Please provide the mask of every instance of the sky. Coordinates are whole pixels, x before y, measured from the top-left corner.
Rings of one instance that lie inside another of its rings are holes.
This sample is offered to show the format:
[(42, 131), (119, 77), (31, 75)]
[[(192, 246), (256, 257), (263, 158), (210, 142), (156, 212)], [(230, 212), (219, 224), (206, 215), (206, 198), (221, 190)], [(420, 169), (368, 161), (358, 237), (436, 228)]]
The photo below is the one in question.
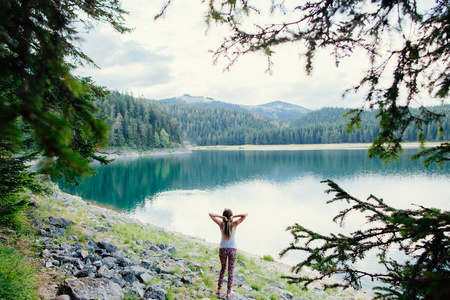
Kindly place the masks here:
[(142, 97), (150, 99), (162, 99), (180, 96), (184, 94), (207, 97), (234, 104), (257, 105), (275, 101), (282, 101), (312, 109), (318, 109), (324, 107), (360, 107), (362, 94), (351, 94), (342, 100), (341, 94), (359, 80), (364, 67), (363, 59), (357, 52), (353, 58), (344, 60), (337, 69), (333, 59), (327, 50), (323, 51), (316, 58), (312, 75), (308, 76), (305, 71), (305, 59), (301, 57), (302, 51), (301, 45), (287, 45), (276, 49), (273, 58), (274, 64), (272, 76), (266, 72), (267, 58), (261, 54), (253, 54), (242, 57), (229, 71), (223, 71), (227, 61), (221, 60), (214, 66), (212, 54), (208, 51), (219, 47), (226, 29), (212, 26), (208, 29), (204, 21), (205, 7), (200, 1), (175, 0), (164, 18), (154, 21), (154, 17), (164, 4), (163, 0), (150, 1), (144, 0), (122, 0), (123, 7), (130, 12), (126, 19), (126, 25), (134, 29), (132, 33), (121, 34), (106, 25), (97, 26), (86, 34), (82, 34), (79, 46), (101, 68), (84, 67), (77, 70), (78, 75), (91, 76), (96, 83), (109, 89), (131, 93), (136, 97)]

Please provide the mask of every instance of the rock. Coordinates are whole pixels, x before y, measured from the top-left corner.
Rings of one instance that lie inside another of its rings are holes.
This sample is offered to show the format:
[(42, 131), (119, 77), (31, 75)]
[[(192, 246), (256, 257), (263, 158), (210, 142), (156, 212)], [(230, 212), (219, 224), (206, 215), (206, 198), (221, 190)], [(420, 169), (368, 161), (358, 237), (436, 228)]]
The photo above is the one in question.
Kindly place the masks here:
[(72, 236), (68, 236), (67, 239), (72, 241), (79, 242), (79, 240), (77, 236), (71, 235)]
[(147, 298), (158, 300), (165, 300), (166, 298), (167, 293), (165, 289), (159, 284), (152, 284), (154, 285), (150, 285), (146, 290), (144, 296), (144, 298), (149, 299)]
[(71, 226), (72, 226), (72, 222), (67, 220), (66, 218), (62, 217), (55, 217), (51, 216), (48, 221), (50, 224), (61, 228), (67, 228)]
[(121, 267), (126, 267), (132, 265), (132, 264), (131, 260), (126, 257), (123, 253), (122, 251), (117, 251), (113, 253), (112, 252), (111, 257), (117, 258), (116, 259), (116, 263)]
[(125, 280), (127, 282), (131, 283), (138, 282), (138, 278), (135, 276), (134, 272), (124, 272), (122, 275), (123, 280)]
[(135, 274), (135, 275), (139, 275), (145, 273), (149, 273), (148, 270), (148, 269), (135, 265), (132, 266), (126, 269), (132, 270)]
[(68, 295), (60, 295), (56, 297), (55, 296), (54, 300), (71, 300), (71, 297)]
[(78, 252), (78, 253), (83, 260), (87, 258), (89, 254), (86, 250), (82, 249), (81, 248)]
[(155, 262), (153, 260), (145, 259), (143, 260), (142, 260), (140, 265), (144, 268), (148, 269), (149, 270), (155, 270), (157, 266)]
[(149, 246), (149, 249), (154, 252), (160, 252), (161, 250), (160, 248), (152, 244), (152, 245)]
[(169, 246), (169, 245), (165, 243), (159, 243), (161, 244), (157, 244), (157, 246), (160, 250), (164, 250), (170, 247)]
[(186, 284), (192, 284), (194, 279), (194, 278), (198, 277), (193, 273), (189, 273), (191, 274), (187, 274), (181, 278), (181, 282), (185, 283)]
[(49, 236), (60, 237), (66, 236), (65, 235), (66, 233), (64, 228), (52, 227), (48, 227), (46, 231), (47, 231)]
[(45, 258), (50, 256), (50, 251), (48, 249), (44, 249), (41, 253), (41, 255), (40, 253), (41, 257)]
[(32, 203), (31, 201), (28, 205), (28, 207), (30, 207), (36, 209), (40, 209), (40, 206), (37, 202), (33, 201)]
[(243, 284), (246, 280), (246, 279), (243, 274), (238, 273), (236, 274), (235, 275), (233, 279), (233, 283), (237, 286), (239, 287), (243, 285)]
[(95, 276), (95, 268), (93, 266), (89, 266), (82, 269), (75, 274), (75, 277), (81, 278), (82, 277), (87, 277), (94, 278)]
[(177, 252), (176, 248), (174, 246), (172, 246), (168, 248), (167, 247), (167, 251), (171, 254), (173, 254)]
[(109, 279), (113, 277), (114, 275), (114, 271), (110, 270), (109, 269), (106, 265), (102, 265), (98, 270), (97, 272), (97, 276), (101, 278), (105, 278)]
[(120, 300), (124, 297), (122, 290), (118, 284), (106, 279), (102, 278), (68, 278), (64, 280), (61, 288), (58, 293), (59, 295), (65, 294), (69, 295), (72, 300), (89, 300), (93, 299), (104, 300)]
[(150, 274), (146, 272), (147, 273), (143, 273), (137, 276), (140, 282), (144, 284), (145, 284), (149, 283), (152, 279), (153, 278)]
[(117, 263), (117, 259), (109, 256), (110, 257), (105, 257), (101, 260), (102, 264), (106, 266), (110, 269), (114, 269), (116, 267)]
[(53, 267), (53, 263), (50, 261), (46, 261), (45, 264), (45, 268), (49, 268)]
[(118, 246), (105, 242), (98, 242), (97, 245), (100, 249), (103, 249), (110, 253), (113, 253), (117, 251), (121, 251), (121, 248)]
[(294, 297), (292, 293), (288, 291), (283, 289), (279, 286), (274, 284), (270, 284), (270, 285), (264, 288), (273, 293), (279, 296), (280, 299), (293, 299)]
[(103, 232), (108, 232), (112, 229), (104, 226), (94, 226), (94, 228), (96, 231)]
[(32, 226), (37, 229), (43, 229), (45, 227), (44, 223), (43, 223), (37, 219), (35, 218), (33, 218), (32, 221)]

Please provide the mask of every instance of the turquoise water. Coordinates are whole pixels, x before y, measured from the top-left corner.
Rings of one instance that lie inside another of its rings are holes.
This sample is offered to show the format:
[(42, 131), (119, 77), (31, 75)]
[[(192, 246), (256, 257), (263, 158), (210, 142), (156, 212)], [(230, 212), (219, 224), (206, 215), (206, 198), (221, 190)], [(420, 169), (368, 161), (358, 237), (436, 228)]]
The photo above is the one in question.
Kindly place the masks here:
[[(172, 155), (164, 157), (147, 157), (117, 160), (108, 166), (98, 166), (98, 175), (84, 180), (80, 187), (60, 186), (64, 191), (122, 211), (142, 221), (189, 235), (199, 237), (214, 243), (219, 242), (218, 228), (207, 215), (210, 211), (221, 213), (224, 208), (231, 208), (236, 213), (248, 212), (248, 219), (238, 228), (237, 241), (239, 248), (258, 255), (271, 255), (278, 259), (278, 253), (292, 242), (292, 237), (284, 230), (287, 226), (297, 223), (325, 234), (342, 232), (346, 233), (365, 227), (363, 217), (356, 215), (349, 216), (343, 229), (331, 220), (342, 209), (346, 207), (345, 203), (324, 204), (333, 197), (324, 193), (327, 187), (321, 180), (332, 179), (352, 195), (364, 200), (371, 194), (383, 199), (387, 204), (399, 208), (414, 208), (413, 204), (450, 210), (450, 165), (441, 169), (436, 167), (424, 168), (419, 160), (411, 162), (408, 157), (413, 151), (408, 149), (398, 163), (383, 165), (379, 160), (366, 158), (366, 150), (306, 150), (302, 151), (197, 151), (190, 154)], [(296, 263), (303, 255), (299, 253), (292, 253), (282, 260), (287, 263)], [(371, 262), (367, 262), (366, 269), (374, 268)]]

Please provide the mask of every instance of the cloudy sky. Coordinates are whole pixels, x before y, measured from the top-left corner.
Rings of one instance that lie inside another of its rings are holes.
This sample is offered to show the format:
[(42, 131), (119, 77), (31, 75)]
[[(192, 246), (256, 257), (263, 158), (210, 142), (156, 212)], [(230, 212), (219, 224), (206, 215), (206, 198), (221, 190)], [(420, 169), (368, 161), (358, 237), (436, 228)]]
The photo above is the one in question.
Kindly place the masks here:
[(356, 107), (360, 102), (361, 95), (351, 95), (342, 100), (341, 95), (343, 91), (357, 81), (363, 66), (357, 56), (349, 60), (345, 60), (337, 69), (328, 51), (316, 57), (314, 70), (311, 76), (306, 75), (304, 70), (305, 60), (300, 56), (303, 50), (300, 45), (290, 45), (275, 49), (273, 75), (266, 74), (267, 60), (262, 54), (254, 54), (242, 57), (227, 73), (223, 71), (227, 62), (223, 60), (214, 66), (212, 54), (207, 51), (217, 48), (221, 43), (225, 28), (210, 27), (208, 31), (204, 22), (205, 6), (199, 1), (176, 0), (170, 7), (165, 18), (155, 21), (153, 18), (164, 4), (163, 0), (150, 1), (144, 0), (123, 0), (123, 7), (131, 13), (126, 18), (127, 26), (135, 29), (132, 33), (119, 34), (107, 26), (98, 26), (87, 34), (82, 35), (81, 49), (96, 62), (100, 69), (85, 67), (77, 71), (79, 75), (90, 76), (99, 84), (113, 90), (132, 92), (134, 96), (140, 96), (151, 99), (161, 99), (189, 94), (193, 96), (211, 97), (216, 100), (238, 104), (257, 105), (279, 100), (312, 109), (316, 109), (327, 106)]

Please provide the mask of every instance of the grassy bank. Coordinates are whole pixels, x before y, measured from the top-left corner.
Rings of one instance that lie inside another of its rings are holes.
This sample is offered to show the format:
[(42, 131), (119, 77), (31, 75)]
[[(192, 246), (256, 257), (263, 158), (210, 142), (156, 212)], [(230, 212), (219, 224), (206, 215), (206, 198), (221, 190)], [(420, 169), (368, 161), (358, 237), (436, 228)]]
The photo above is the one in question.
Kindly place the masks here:
[[(177, 251), (171, 255), (176, 258), (187, 260), (191, 263), (189, 268), (182, 266), (168, 266), (170, 273), (181, 276), (192, 273), (196, 274), (195, 279), (189, 284), (177, 285), (163, 277), (155, 276), (149, 284), (163, 282), (167, 288), (166, 299), (219, 299), (213, 293), (216, 288), (218, 273), (220, 267), (217, 246), (200, 239), (165, 230), (148, 224), (143, 224), (120, 213), (101, 207), (89, 204), (77, 197), (58, 192), (54, 196), (48, 197), (29, 196), (38, 204), (37, 208), (30, 208), (22, 222), (23, 226), (15, 230), (2, 228), (0, 233), (1, 237), (0, 260), (1, 260), (0, 277), (2, 289), (6, 289), (14, 295), (0, 296), (1, 299), (54, 299), (60, 284), (66, 277), (63, 270), (56, 267), (45, 267), (45, 261), (41, 256), (43, 240), (38, 231), (33, 230), (32, 222), (44, 222), (50, 217), (64, 217), (73, 222), (72, 226), (67, 230), (65, 236), (56, 238), (56, 244), (74, 244), (76, 239), (80, 244), (92, 237), (96, 240), (105, 241), (120, 246), (125, 254), (139, 259), (145, 249), (144, 241), (150, 241), (154, 244), (165, 243), (176, 247)], [(300, 299), (331, 299), (337, 297), (352, 299), (366, 299), (370, 297), (365, 294), (350, 290), (331, 290), (323, 291), (319, 284), (312, 286), (309, 291), (302, 290), (301, 286), (287, 284), (280, 276), (290, 274), (290, 267), (272, 260), (270, 256), (260, 257), (239, 251), (235, 273), (246, 278), (244, 284), (233, 287), (237, 294), (254, 299), (283, 299), (280, 295), (280, 290), (287, 291), (294, 297), (303, 297)], [(91, 229), (104, 226), (112, 229), (105, 231), (94, 231)], [(23, 291), (16, 288), (19, 284), (23, 286)], [(140, 299), (131, 296), (123, 299)]]

